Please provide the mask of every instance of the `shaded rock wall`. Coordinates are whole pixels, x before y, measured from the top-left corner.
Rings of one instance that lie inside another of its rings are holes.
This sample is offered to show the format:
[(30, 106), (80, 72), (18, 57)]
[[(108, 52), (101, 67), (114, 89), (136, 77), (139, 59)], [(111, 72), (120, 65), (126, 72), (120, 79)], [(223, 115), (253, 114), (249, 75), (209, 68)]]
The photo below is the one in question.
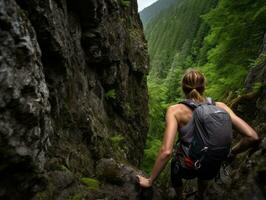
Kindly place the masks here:
[(45, 78), (43, 65), (41, 61), (41, 51), (39, 47), (34, 29), (26, 16), (17, 5), (14, 1), (0, 1), (0, 25), (1, 29), (0, 34), (0, 80), (1, 84), (0, 91), (0, 165), (0, 196), (13, 193), (13, 196), (18, 198), (19, 192), (23, 195), (34, 186), (37, 190), (36, 182), (42, 182), (42, 178), (34, 171), (37, 169), (42, 169), (46, 160), (45, 155), (48, 147), (50, 143), (49, 138), (53, 133), (52, 121), (50, 116), (51, 108), (49, 101), (49, 92)]
[(84, 186), (79, 182), (79, 177), (96, 177), (95, 169), (97, 160), (104, 158), (113, 158), (120, 161), (138, 165), (142, 157), (147, 130), (147, 95), (146, 76), (148, 68), (148, 61), (146, 45), (142, 30), (142, 26), (137, 11), (137, 4), (135, 0), (106, 0), (102, 1), (92, 0), (84, 1), (78, 0), (74, 2), (69, 0), (0, 0), (0, 97), (0, 140), (0, 153), (1, 157), (0, 166), (0, 198), (14, 199), (23, 198), (27, 199), (31, 197), (37, 192), (36, 199), (45, 198), (59, 198), (66, 199)]

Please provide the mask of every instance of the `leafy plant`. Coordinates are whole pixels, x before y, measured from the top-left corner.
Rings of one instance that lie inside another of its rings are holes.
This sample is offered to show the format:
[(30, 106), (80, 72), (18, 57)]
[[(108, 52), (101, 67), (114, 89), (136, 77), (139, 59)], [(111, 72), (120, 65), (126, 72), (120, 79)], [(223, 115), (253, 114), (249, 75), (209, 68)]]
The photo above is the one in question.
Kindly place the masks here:
[(120, 0), (121, 5), (124, 7), (129, 7), (130, 3), (130, 0)]
[(141, 166), (141, 167), (146, 173), (150, 173), (155, 162), (155, 160), (159, 151), (161, 144), (161, 140), (155, 138), (149, 137), (148, 136), (147, 145), (144, 151), (144, 157), (143, 162)]
[(80, 182), (82, 183), (88, 187), (88, 189), (92, 190), (96, 190), (99, 189), (100, 185), (100, 182), (96, 179), (91, 178), (87, 177), (82, 177), (81, 179), (80, 177)]
[(111, 89), (108, 91), (107, 92), (105, 95), (106, 98), (109, 99), (116, 99), (116, 93), (115, 89)]

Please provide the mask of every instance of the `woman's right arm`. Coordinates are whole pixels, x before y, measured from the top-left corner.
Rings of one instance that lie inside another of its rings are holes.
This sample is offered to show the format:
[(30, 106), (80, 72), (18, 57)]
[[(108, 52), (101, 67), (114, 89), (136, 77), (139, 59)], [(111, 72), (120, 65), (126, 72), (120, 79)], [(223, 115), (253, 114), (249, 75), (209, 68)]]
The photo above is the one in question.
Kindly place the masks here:
[(222, 108), (228, 112), (231, 118), (234, 128), (238, 130), (244, 137), (240, 140), (240, 142), (235, 145), (232, 149), (232, 154), (236, 155), (242, 152), (255, 145), (259, 144), (260, 140), (258, 135), (256, 131), (242, 119), (235, 114), (227, 105), (221, 102), (216, 102), (216, 105), (221, 108)]
[(150, 178), (146, 178), (140, 175), (137, 176), (139, 180), (140, 185), (143, 187), (150, 187), (163, 169), (168, 161), (171, 157), (173, 146), (177, 132), (178, 126), (178, 121), (176, 117), (176, 111), (178, 107), (179, 106), (172, 106), (168, 108), (166, 115), (166, 125), (164, 133), (164, 137), (161, 148), (159, 152), (152, 170)]

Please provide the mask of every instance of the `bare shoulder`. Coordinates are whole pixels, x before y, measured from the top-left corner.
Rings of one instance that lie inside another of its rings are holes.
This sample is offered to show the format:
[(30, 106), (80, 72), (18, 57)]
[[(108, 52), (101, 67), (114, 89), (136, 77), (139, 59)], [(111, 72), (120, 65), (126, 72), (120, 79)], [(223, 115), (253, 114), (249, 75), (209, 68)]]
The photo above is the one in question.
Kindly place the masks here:
[(176, 105), (172, 105), (168, 107), (167, 112), (173, 114), (177, 116), (177, 115), (181, 114), (186, 110), (188, 109), (185, 105), (181, 104), (174, 104)]
[(222, 102), (216, 102), (216, 106), (221, 107), (219, 108), (224, 108), (224, 109), (229, 107), (224, 103)]
[(225, 110), (230, 114), (231, 114), (235, 113), (231, 110), (232, 109), (225, 104), (226, 103), (220, 102), (216, 102), (216, 106), (217, 106)]
[(178, 103), (179, 104), (175, 104), (168, 107), (168, 110), (174, 111), (179, 110), (184, 108), (186, 106), (184, 104)]

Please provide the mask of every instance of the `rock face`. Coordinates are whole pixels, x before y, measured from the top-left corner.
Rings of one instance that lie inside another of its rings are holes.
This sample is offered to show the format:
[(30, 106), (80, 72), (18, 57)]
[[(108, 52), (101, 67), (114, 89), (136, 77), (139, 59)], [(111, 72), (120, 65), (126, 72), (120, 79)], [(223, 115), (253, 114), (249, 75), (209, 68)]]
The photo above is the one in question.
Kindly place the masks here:
[[(148, 61), (146, 45), (140, 20), (137, 11), (137, 4), (135, 0), (90, 0), (86, 1), (54, 0), (0, 0), (0, 110), (0, 156), (0, 198), (11, 199), (27, 199), (31, 198), (40, 199), (55, 199), (82, 198), (87, 195), (93, 195), (96, 191), (88, 190), (79, 180), (83, 177), (90, 177), (101, 182), (101, 178), (96, 175), (97, 162), (104, 158), (112, 158), (120, 162), (127, 163), (137, 166), (142, 158), (147, 129), (147, 91), (146, 80)], [(108, 197), (108, 193), (101, 192), (101, 198)]]
[(38, 185), (35, 186), (36, 182), (42, 183), (41, 175), (35, 172), (35, 169), (43, 169), (48, 145), (50, 144), (49, 138), (53, 133), (53, 128), (50, 114), (51, 108), (49, 101), (49, 92), (45, 78), (44, 69), (41, 60), (41, 51), (37, 41), (35, 32), (30, 22), (14, 1), (1, 1), (0, 4), (0, 66), (0, 80), (1, 84), (0, 91), (0, 107), (1, 111), (0, 116), (0, 174), (1, 178), (0, 185), (0, 197), (13, 194), (14, 199), (18, 197), (20, 191), (22, 196), (28, 191), (33, 191), (38, 189)]

